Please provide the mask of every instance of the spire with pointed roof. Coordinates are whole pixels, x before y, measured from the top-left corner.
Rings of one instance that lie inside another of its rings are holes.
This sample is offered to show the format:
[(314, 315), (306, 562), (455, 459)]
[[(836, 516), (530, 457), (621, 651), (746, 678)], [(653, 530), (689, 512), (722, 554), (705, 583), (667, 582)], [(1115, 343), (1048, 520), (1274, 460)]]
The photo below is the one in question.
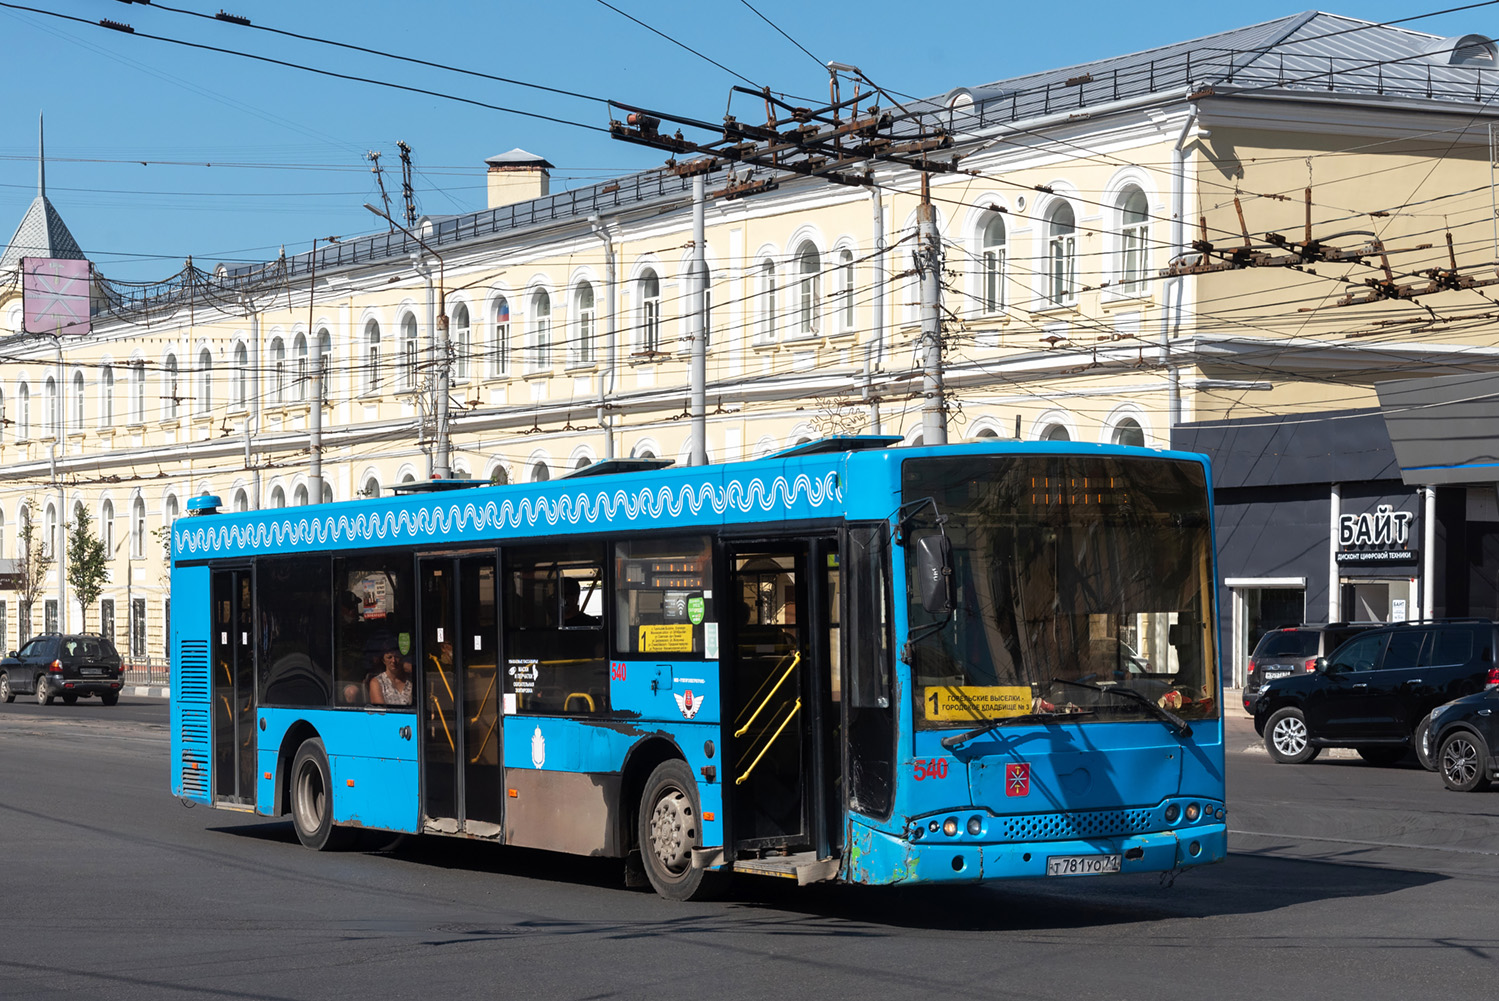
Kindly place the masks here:
[(59, 214), (46, 195), (43, 120), (39, 113), (38, 156), (38, 192), (9, 243), (0, 255), (0, 270), (18, 267), (23, 257), (75, 259), (85, 259), (85, 255)]

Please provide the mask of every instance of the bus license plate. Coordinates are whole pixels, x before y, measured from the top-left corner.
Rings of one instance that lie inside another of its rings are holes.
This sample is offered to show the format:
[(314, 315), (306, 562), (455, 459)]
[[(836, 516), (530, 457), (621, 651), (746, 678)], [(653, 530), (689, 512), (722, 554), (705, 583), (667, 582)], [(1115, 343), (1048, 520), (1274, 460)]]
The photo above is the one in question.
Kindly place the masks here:
[(1048, 856), (1046, 874), (1050, 876), (1074, 876), (1119, 873), (1121, 865), (1121, 855), (1117, 854), (1099, 855)]

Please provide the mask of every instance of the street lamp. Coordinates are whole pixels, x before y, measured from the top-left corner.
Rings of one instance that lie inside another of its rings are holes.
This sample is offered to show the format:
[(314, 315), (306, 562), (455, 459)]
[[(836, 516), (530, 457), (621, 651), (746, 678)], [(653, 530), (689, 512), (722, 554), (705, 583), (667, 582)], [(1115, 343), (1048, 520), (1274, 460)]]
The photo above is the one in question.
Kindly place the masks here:
[(370, 203), (363, 203), (365, 209), (383, 219), (412, 239), (426, 252), (438, 261), (439, 272), (436, 321), (441, 359), (438, 369), (438, 383), (436, 398), (437, 441), (432, 473), (433, 479), (447, 479), (451, 477), (449, 428), (450, 359), (449, 324), (445, 302), (445, 263), (442, 257), (415, 233), (392, 218), (383, 210)]

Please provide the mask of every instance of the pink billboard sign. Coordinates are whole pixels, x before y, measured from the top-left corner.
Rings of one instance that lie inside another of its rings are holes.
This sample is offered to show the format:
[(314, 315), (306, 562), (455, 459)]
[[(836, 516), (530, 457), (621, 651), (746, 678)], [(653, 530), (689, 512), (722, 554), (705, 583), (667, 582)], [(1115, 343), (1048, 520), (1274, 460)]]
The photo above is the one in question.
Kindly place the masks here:
[(26, 258), (22, 260), (23, 282), (24, 323), (27, 334), (81, 335), (90, 333), (90, 262), (85, 260), (34, 258)]

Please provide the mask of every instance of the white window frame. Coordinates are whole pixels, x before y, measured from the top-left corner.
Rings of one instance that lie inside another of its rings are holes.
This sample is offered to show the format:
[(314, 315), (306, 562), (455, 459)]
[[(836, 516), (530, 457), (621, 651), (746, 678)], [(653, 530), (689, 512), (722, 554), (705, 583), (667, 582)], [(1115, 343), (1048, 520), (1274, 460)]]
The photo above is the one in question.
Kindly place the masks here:
[(552, 333), (553, 327), (551, 293), (543, 287), (537, 287), (530, 292), (527, 312), (529, 349), (528, 356), (528, 371), (541, 372), (551, 369), (553, 364), (552, 347)]
[[(1066, 306), (1076, 305), (1078, 299), (1077, 268), (1077, 233), (1076, 214), (1070, 203), (1060, 199), (1047, 213), (1046, 222), (1047, 231), (1046, 298), (1051, 305)], [(1057, 219), (1064, 210), (1070, 218), (1069, 228), (1063, 229)]]
[(491, 324), (492, 335), (490, 357), (490, 375), (494, 378), (504, 378), (510, 375), (511, 311), (507, 296), (497, 295), (491, 304), (493, 318)]

